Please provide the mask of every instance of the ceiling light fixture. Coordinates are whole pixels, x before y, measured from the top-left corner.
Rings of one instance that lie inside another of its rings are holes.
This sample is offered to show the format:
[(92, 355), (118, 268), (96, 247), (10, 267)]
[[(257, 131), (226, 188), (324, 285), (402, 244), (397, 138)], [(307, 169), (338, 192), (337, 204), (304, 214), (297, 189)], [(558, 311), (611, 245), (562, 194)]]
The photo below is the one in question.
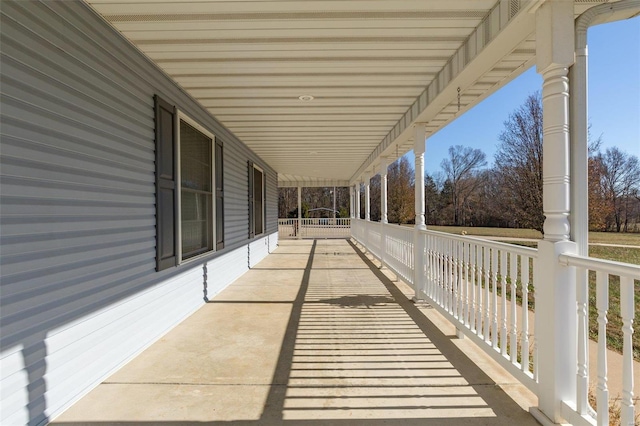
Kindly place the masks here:
[(310, 101), (314, 100), (314, 97), (310, 95), (302, 95), (298, 97), (299, 100), (304, 101)]

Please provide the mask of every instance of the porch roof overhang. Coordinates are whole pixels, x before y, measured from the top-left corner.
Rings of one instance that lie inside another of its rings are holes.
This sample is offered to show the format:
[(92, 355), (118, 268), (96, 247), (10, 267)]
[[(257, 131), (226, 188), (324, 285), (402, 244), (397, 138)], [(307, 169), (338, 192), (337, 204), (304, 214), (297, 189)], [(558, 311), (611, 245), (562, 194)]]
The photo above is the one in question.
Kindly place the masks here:
[[(544, 0), (353, 0), (305, 1), (285, 0), (239, 1), (87, 0), (89, 4), (265, 161), (278, 172), (279, 186), (347, 186), (376, 171), (382, 157), (397, 158), (413, 148), (412, 124), (425, 123), (427, 138), (535, 63), (535, 10)], [(574, 0), (575, 15), (605, 0)]]

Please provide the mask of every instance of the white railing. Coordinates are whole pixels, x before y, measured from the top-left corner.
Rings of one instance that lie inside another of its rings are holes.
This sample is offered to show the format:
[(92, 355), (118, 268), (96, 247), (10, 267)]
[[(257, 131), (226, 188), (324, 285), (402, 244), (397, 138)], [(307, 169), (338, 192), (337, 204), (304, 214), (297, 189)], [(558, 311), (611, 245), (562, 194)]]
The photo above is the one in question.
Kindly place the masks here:
[(383, 263), (399, 277), (409, 284), (413, 284), (414, 252), (414, 244), (413, 240), (414, 232), (413, 228), (394, 224), (383, 224), (379, 222), (373, 222), (360, 219), (354, 219), (352, 236), (358, 242), (370, 253)]
[(384, 256), (385, 265), (395, 273), (400, 278), (407, 283), (413, 285), (414, 255), (414, 232), (413, 228), (391, 224), (387, 224), (384, 228), (384, 233), (385, 237), (384, 246), (385, 251)]
[(537, 389), (537, 368), (535, 348), (535, 337), (530, 326), (534, 313), (526, 307), (534, 305), (535, 300), (532, 296), (537, 250), (513, 245), (431, 231), (423, 231), (418, 236), (424, 239), (425, 272), (421, 280), (422, 287), (418, 289), (419, 294), (429, 301), (462, 332), (473, 340), (513, 375), (535, 393)]
[(379, 259), (381, 259), (381, 222), (373, 222), (360, 219), (353, 219), (352, 224), (353, 231), (352, 234), (353, 238), (361, 244), (370, 253)]
[[(535, 301), (538, 282), (538, 249), (431, 231), (417, 231), (413, 228), (354, 219), (352, 233), (353, 238), (403, 280), (414, 287), (418, 299), (424, 299), (453, 323), (459, 331), (470, 338), (522, 383), (539, 396), (538, 357), (538, 341), (533, 331), (536, 303), (541, 311), (544, 301)], [(576, 304), (566, 308), (577, 310), (576, 396), (562, 402), (562, 416), (572, 424), (609, 425), (609, 400), (606, 339), (607, 314), (609, 309), (609, 286), (620, 286), (620, 315), (622, 319), (623, 351), (621, 417), (623, 425), (634, 425), (633, 363), (633, 320), (635, 313), (634, 284), (640, 287), (640, 266), (620, 263), (569, 254), (559, 255), (560, 266), (575, 268), (576, 280)], [(589, 275), (595, 276), (598, 337), (596, 411), (588, 403), (589, 375), (588, 341), (589, 337), (589, 285), (587, 279)], [(415, 247), (423, 247), (424, 271), (416, 275), (414, 268), (416, 251)]]
[[(640, 266), (633, 265), (564, 253), (559, 258), (562, 265), (576, 267), (576, 293), (578, 325), (577, 380), (576, 393), (574, 401), (563, 401), (563, 416), (575, 424), (588, 424), (609, 425), (609, 398), (606, 336), (607, 330), (610, 286), (619, 286), (620, 315), (622, 320), (623, 346), (621, 412), (621, 425), (634, 425), (633, 387), (634, 368), (633, 353), (633, 321), (635, 313), (634, 280), (640, 281)], [(595, 272), (595, 288), (598, 330), (597, 335), (597, 362), (596, 413), (589, 405), (589, 286), (589, 274), (592, 278)]]
[[(524, 384), (535, 392), (537, 370), (535, 361), (534, 338), (530, 325), (533, 320), (533, 312), (522, 308), (517, 300), (524, 306), (533, 305), (532, 291), (534, 268), (537, 257), (537, 250), (513, 245), (431, 231), (420, 231), (417, 236), (423, 240), (425, 267), (416, 293), (429, 302), (462, 331), (475, 341)], [(415, 288), (414, 253), (414, 243), (416, 236), (414, 228), (354, 219), (353, 237), (400, 278)]]
[(293, 218), (291, 219), (278, 219), (278, 226), (279, 238), (284, 239), (309, 238), (347, 238), (351, 236), (351, 218), (307, 218), (301, 219)]

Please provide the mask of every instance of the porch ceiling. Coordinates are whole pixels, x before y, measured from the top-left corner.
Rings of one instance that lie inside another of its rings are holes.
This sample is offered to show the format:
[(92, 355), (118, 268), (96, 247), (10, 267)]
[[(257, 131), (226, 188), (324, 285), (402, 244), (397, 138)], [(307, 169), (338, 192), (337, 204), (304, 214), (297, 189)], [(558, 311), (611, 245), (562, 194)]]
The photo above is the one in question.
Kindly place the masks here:
[[(427, 134), (433, 133), (531, 65), (534, 57), (533, 14), (526, 10), (537, 2), (505, 0), (355, 0), (303, 1), (287, 0), (237, 1), (87, 0), (90, 5), (163, 69), (226, 126), (277, 171), (282, 185), (298, 182), (345, 184), (359, 177), (362, 172), (373, 168), (381, 155), (396, 157), (412, 148), (409, 127), (413, 122), (427, 122)], [(298, 98), (307, 94), (314, 98), (307, 101)]]

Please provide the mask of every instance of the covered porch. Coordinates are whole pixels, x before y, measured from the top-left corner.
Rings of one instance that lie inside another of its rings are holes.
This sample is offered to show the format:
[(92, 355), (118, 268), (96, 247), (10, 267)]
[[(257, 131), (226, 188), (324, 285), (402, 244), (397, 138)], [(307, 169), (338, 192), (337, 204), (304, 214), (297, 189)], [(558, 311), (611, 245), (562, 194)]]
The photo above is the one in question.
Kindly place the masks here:
[(55, 421), (57, 425), (146, 423), (161, 424), (186, 424), (206, 422), (251, 425), (289, 424), (340, 425), (411, 424), (467, 424), (518, 425), (537, 424), (527, 410), (537, 402), (534, 395), (467, 339), (455, 339), (455, 328), (430, 306), (410, 302), (413, 291), (362, 251), (352, 240), (283, 240), (277, 250), (160, 340), (100, 385)]
[[(233, 259), (217, 258), (218, 273), (235, 282), (205, 303), (191, 292), (220, 278), (207, 273), (207, 262), (196, 259), (179, 270), (189, 272), (179, 295), (190, 303), (175, 319), (195, 313), (128, 363), (130, 352), (114, 364), (125, 365), (104, 381), (102, 369), (91, 379), (100, 384), (67, 411), (61, 412), (89, 386), (64, 392), (50, 412), (58, 424), (229, 422), (243, 424), (385, 424), (403, 422), (442, 424), (515, 424), (540, 423), (609, 424), (608, 403), (619, 393), (622, 424), (634, 424), (638, 367), (634, 363), (635, 284), (640, 277), (640, 267), (588, 258), (587, 175), (586, 29), (593, 24), (628, 18), (640, 13), (640, 0), (577, 0), (197, 1), (87, 0), (81, 3), (45, 2), (26, 12), (20, 5), (11, 23), (22, 31), (21, 18), (26, 15), (36, 28), (55, 26), (58, 53), (84, 37), (66, 31), (72, 27), (91, 34), (92, 26), (77, 17), (90, 13), (111, 27), (93, 37), (91, 47), (78, 46), (79, 65), (93, 64), (90, 75), (116, 75), (135, 62), (143, 71), (124, 73), (127, 92), (139, 91), (128, 77), (146, 81), (148, 68), (162, 70), (153, 93), (172, 91), (199, 104), (196, 122), (215, 117), (217, 133), (210, 140), (239, 138), (247, 150), (227, 141), (223, 154), (238, 161), (209, 166), (220, 213), (219, 234), (238, 237)], [(428, 231), (425, 220), (424, 162), (428, 138), (534, 64), (543, 80), (544, 170), (543, 175), (544, 239), (533, 249)], [(269, 253), (278, 233), (265, 234), (275, 196), (275, 173), (279, 187), (350, 187), (351, 213), (343, 222), (305, 223), (298, 205), (298, 218), (281, 225), (295, 238), (310, 230), (340, 229), (341, 240), (282, 240), (278, 249), (259, 263), (252, 262), (251, 253)], [(392, 226), (386, 218), (388, 164), (411, 150), (415, 157), (415, 227)], [(24, 405), (31, 424), (48, 421), (45, 332), (26, 343), (31, 370), (14, 365), (26, 379)], [(619, 364), (612, 364), (606, 345), (609, 286), (619, 286), (624, 350)], [(144, 168), (146, 205), (136, 207), (145, 218), (145, 243), (155, 250), (159, 242), (157, 206), (160, 197), (151, 180), (159, 172)], [(139, 140), (127, 145), (146, 145), (145, 164), (152, 165), (159, 146), (152, 136), (161, 120), (145, 116)], [(149, 328), (123, 315), (109, 325), (118, 333), (135, 323), (138, 327), (125, 346), (133, 353)], [(381, 175), (381, 222), (370, 220), (370, 182), (373, 176)], [(597, 356), (589, 356), (589, 306), (598, 310)], [(257, 157), (273, 170), (273, 186), (252, 174)], [(597, 277), (597, 299), (589, 301), (588, 274)], [(148, 321), (160, 321), (164, 312), (146, 303)], [(117, 134), (129, 135), (122, 112), (116, 111)], [(142, 92), (141, 110), (150, 113), (152, 97)], [(108, 356), (95, 338), (96, 365)], [(65, 364), (55, 379), (62, 383), (73, 367)], [(96, 47), (119, 57), (93, 58)], [(45, 57), (52, 74), (68, 74)], [(33, 97), (28, 86), (20, 103), (30, 106)], [(167, 293), (161, 306), (170, 308), (177, 298)], [(117, 46), (124, 41), (138, 49), (135, 55)], [(50, 24), (38, 16), (42, 12), (56, 12)], [(156, 253), (144, 246), (146, 265)], [(140, 272), (156, 281), (158, 270)], [(364, 218), (360, 217), (361, 190), (364, 194)], [(126, 246), (138, 250), (138, 240)], [(71, 111), (84, 109), (80, 101)], [(85, 289), (87, 300), (96, 295)], [(93, 352), (79, 351), (88, 359)], [(103, 118), (94, 112), (91, 121)]]

